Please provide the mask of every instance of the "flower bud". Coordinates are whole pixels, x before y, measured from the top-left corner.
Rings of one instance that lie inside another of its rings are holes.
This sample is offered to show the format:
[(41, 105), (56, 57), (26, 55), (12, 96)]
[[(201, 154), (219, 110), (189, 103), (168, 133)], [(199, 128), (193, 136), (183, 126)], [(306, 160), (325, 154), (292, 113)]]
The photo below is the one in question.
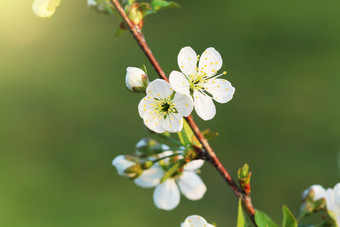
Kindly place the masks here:
[(162, 144), (153, 139), (149, 138), (143, 138), (143, 139), (139, 141), (136, 145), (136, 153), (137, 155), (146, 157), (152, 155), (157, 154), (170, 149), (167, 145)]
[(129, 6), (127, 14), (132, 23), (136, 26), (141, 30), (143, 25), (143, 14), (138, 3), (134, 3)]
[(118, 174), (122, 176), (132, 178), (137, 174), (132, 171), (126, 171), (137, 164), (136, 163), (136, 162), (131, 159), (127, 156), (123, 155), (119, 155), (112, 161), (112, 165), (116, 167)]
[(127, 88), (131, 91), (137, 93), (141, 93), (145, 92), (146, 88), (148, 84), (148, 78), (145, 72), (142, 70), (138, 68), (134, 67), (129, 67), (125, 70), (127, 71), (126, 77), (125, 79)]

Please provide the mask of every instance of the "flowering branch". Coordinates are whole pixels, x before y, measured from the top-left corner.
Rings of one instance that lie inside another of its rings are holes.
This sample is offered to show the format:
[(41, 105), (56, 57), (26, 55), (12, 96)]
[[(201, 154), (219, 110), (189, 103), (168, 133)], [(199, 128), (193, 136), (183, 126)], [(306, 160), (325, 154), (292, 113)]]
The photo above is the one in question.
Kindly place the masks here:
[[(194, 121), (191, 115), (185, 118), (187, 122), (193, 131), (199, 141), (204, 148), (199, 151), (201, 152), (200, 156), (213, 165), (222, 176), (233, 191), (237, 197), (241, 199), (244, 206), (249, 216), (255, 225), (256, 225), (254, 217), (255, 213), (255, 210), (251, 202), (250, 196), (237, 186), (237, 185), (228, 172), (221, 163), (213, 150)], [(135, 39), (158, 74), (160, 78), (168, 82), (169, 82), (167, 77), (152, 53), (146, 42), (144, 37), (138, 25), (133, 24), (126, 14), (124, 10), (118, 1), (119, 0), (110, 0), (116, 9), (121, 16)]]

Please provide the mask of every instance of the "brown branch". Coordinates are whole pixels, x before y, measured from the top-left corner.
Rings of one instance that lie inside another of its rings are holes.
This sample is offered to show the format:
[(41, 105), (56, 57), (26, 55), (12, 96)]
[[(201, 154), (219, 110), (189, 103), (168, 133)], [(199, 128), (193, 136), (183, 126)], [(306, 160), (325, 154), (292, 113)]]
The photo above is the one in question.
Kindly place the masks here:
[[(254, 218), (255, 210), (251, 202), (251, 198), (242, 191), (237, 185), (228, 172), (224, 167), (217, 157), (215, 153), (211, 147), (206, 139), (205, 139), (197, 125), (194, 121), (191, 115), (185, 119), (189, 125), (200, 142), (206, 152), (207, 159), (217, 170), (222, 176), (233, 191), (236, 196), (242, 199), (242, 203), (254, 224), (256, 225)], [(157, 61), (153, 55), (145, 40), (145, 39), (138, 26), (134, 25), (128, 17), (120, 4), (117, 0), (111, 0), (111, 1), (127, 25), (133, 36), (136, 40), (138, 44), (141, 48), (160, 77), (168, 82), (169, 82), (167, 77)]]

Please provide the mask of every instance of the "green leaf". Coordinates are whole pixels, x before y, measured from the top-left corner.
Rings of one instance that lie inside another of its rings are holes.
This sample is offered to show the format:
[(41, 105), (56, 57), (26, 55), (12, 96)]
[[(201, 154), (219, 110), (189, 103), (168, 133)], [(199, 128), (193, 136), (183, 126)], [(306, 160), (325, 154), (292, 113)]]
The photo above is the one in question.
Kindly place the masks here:
[(141, 67), (141, 68), (146, 74), (148, 77), (148, 73), (145, 65), (144, 63)]
[(203, 136), (208, 140), (210, 140), (218, 136), (220, 134), (217, 132), (211, 132), (210, 129), (205, 129), (207, 130), (202, 131)]
[(178, 4), (174, 2), (170, 2), (163, 0), (153, 0), (151, 3), (152, 8), (157, 11), (162, 9), (175, 8), (180, 8), (179, 4)]
[(178, 134), (180, 141), (182, 144), (182, 145), (186, 146), (191, 145), (192, 139), (190, 139), (194, 137), (194, 134), (192, 130), (189, 125), (188, 125), (186, 121), (184, 121), (183, 124), (183, 128), (181, 132), (178, 132)]
[(278, 227), (276, 223), (274, 222), (273, 221), (270, 217), (263, 212), (258, 210), (256, 210), (255, 213), (255, 221), (258, 226), (259, 227)]
[(296, 219), (292, 213), (291, 212), (286, 205), (283, 205), (282, 209), (283, 213), (283, 225), (281, 226), (286, 227), (297, 227), (298, 225), (298, 223)]
[(238, 211), (237, 226), (238, 227), (245, 227), (246, 225), (244, 216), (243, 211), (241, 200), (240, 198), (239, 200)]

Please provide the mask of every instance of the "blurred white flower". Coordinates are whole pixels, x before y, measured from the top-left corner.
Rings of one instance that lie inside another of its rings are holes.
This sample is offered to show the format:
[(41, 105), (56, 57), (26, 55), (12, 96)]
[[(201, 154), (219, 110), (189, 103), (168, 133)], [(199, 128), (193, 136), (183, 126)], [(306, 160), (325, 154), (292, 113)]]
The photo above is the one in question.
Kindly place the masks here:
[(187, 198), (191, 200), (197, 200), (201, 199), (204, 195), (207, 189), (201, 178), (197, 175), (196, 171), (204, 164), (204, 160), (195, 160), (190, 162), (184, 166), (183, 171), (179, 176), (172, 177), (164, 181), (163, 183), (156, 186), (153, 196), (154, 204), (160, 209), (167, 210), (171, 210), (175, 208), (179, 204), (180, 200), (180, 192)]
[(176, 71), (171, 72), (169, 79), (171, 85), (176, 92), (193, 96), (194, 100), (194, 107), (197, 114), (204, 120), (210, 120), (216, 115), (216, 109), (212, 99), (220, 103), (226, 103), (232, 99), (235, 89), (230, 82), (224, 79), (216, 79), (219, 77), (227, 73), (225, 72), (216, 76), (217, 71), (222, 67), (222, 59), (219, 53), (212, 47), (206, 49), (200, 57), (198, 67), (197, 66), (197, 62), (199, 57), (191, 47), (188, 46), (181, 49), (178, 56), (178, 64), (182, 72)]
[(135, 175), (132, 173), (126, 173), (125, 170), (130, 167), (136, 164), (135, 162), (131, 161), (126, 159), (124, 155), (120, 155), (113, 159), (112, 164), (112, 165), (116, 167), (118, 174), (125, 177), (132, 177)]
[(60, 0), (34, 0), (33, 4), (32, 5), (32, 9), (33, 11), (38, 17), (47, 18), (51, 17), (54, 13), (56, 9), (56, 7), (60, 5)]
[(96, 6), (97, 4), (95, 0), (87, 0), (87, 4), (89, 7), (92, 6)]
[(126, 69), (127, 73), (125, 79), (126, 85), (127, 87), (130, 91), (140, 93), (145, 92), (145, 90), (148, 84), (148, 78), (145, 72), (142, 70), (138, 68), (134, 67), (129, 67)]
[(190, 215), (192, 216), (188, 216), (185, 220), (184, 223), (181, 224), (181, 227), (215, 227), (207, 222), (203, 217), (196, 215)]
[(339, 226), (340, 224), (340, 183), (339, 183), (335, 185), (333, 189), (332, 188), (324, 189), (322, 186), (318, 185), (314, 185), (312, 186), (303, 192), (304, 197), (307, 196), (310, 190), (313, 190), (314, 194), (314, 201), (324, 198), (326, 201), (326, 206), (329, 211), (333, 212), (336, 218), (336, 221)]
[(183, 116), (185, 117), (189, 116), (192, 111), (193, 107), (193, 103), (192, 99), (189, 95), (174, 93), (169, 83), (165, 81), (160, 79), (156, 79), (149, 84), (146, 90), (146, 96), (139, 102), (138, 109), (140, 117), (143, 118), (145, 124), (149, 129), (158, 133), (162, 133), (166, 131), (174, 133), (182, 130), (183, 124)]

